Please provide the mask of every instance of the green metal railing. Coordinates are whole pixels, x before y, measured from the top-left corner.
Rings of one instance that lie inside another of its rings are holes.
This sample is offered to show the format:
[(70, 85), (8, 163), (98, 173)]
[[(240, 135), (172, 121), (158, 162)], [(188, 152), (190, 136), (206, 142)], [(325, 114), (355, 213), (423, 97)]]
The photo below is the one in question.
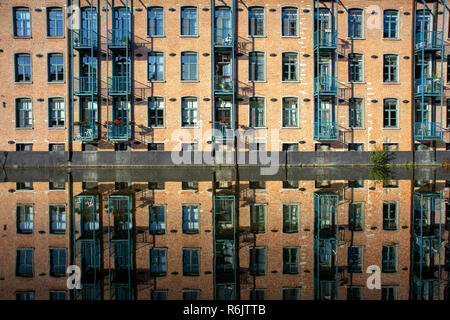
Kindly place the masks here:
[(78, 50), (83, 49), (97, 48), (98, 43), (97, 38), (98, 40), (98, 33), (91, 29), (79, 29), (77, 30), (73, 30), (73, 47)]

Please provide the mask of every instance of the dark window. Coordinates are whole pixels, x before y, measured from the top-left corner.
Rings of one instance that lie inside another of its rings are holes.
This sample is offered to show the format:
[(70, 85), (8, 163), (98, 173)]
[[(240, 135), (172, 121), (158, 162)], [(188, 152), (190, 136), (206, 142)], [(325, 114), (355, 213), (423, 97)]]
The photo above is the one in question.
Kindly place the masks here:
[(248, 28), (249, 36), (263, 36), (264, 34), (264, 8), (258, 7), (250, 7), (248, 13)]
[(164, 190), (165, 186), (165, 183), (163, 182), (149, 182), (148, 184), (148, 188), (151, 190)]
[(298, 34), (297, 30), (298, 20), (298, 16), (297, 9), (295, 8), (289, 8), (285, 7), (287, 8), (282, 8), (282, 36), (297, 36)]
[(31, 21), (30, 12), (29, 8), (15, 8), (13, 9), (14, 25), (14, 36), (17, 37), (31, 37)]
[(397, 222), (398, 207), (398, 203), (396, 202), (384, 202), (383, 205), (383, 230), (394, 231), (398, 229)]
[(48, 59), (48, 81), (51, 82), (60, 82), (64, 81), (64, 59), (63, 54), (49, 54)]
[(149, 225), (150, 233), (152, 234), (161, 235), (166, 233), (166, 223), (165, 206), (161, 205), (153, 205), (149, 206)]
[(298, 233), (299, 231), (299, 205), (297, 204), (283, 204), (283, 233)]
[(200, 300), (201, 295), (201, 291), (199, 290), (183, 290), (183, 300)]
[(24, 234), (30, 234), (33, 232), (34, 228), (34, 214), (33, 205), (17, 205), (16, 207), (17, 223), (17, 233)]
[(197, 98), (193, 97), (183, 97), (181, 102), (182, 114), (181, 113), (182, 119), (182, 127), (195, 127), (197, 124), (199, 116), (198, 113), (198, 102)]
[(15, 57), (15, 82), (31, 82), (32, 78), (32, 74), (31, 55), (26, 53), (22, 53), (24, 54), (16, 54)]
[(298, 151), (298, 144), (296, 143), (283, 143), (282, 146), (282, 150), (285, 151)]
[(66, 212), (65, 205), (50, 205), (49, 207), (50, 221), (50, 233), (53, 234), (65, 234), (66, 230)]
[(32, 182), (17, 182), (16, 185), (16, 189), (19, 190), (33, 190), (33, 186)]
[(159, 7), (150, 7), (149, 6), (147, 14), (148, 13), (147, 17), (148, 21), (148, 35), (151, 36), (160, 36), (164, 35), (164, 13), (163, 8)]
[(32, 144), (27, 144), (20, 143), (16, 144), (16, 151), (32, 151)]
[(64, 99), (62, 98), (49, 98), (48, 102), (49, 104), (49, 127), (54, 128), (64, 128), (65, 122), (65, 106)]
[(390, 83), (394, 83), (398, 82), (398, 59), (397, 55), (387, 54), (383, 56), (383, 82)]
[(194, 7), (182, 7), (181, 10), (181, 35), (188, 35), (190, 36), (197, 35), (197, 9)]
[(249, 81), (265, 81), (265, 53), (263, 52), (250, 52), (249, 55)]
[(386, 128), (397, 128), (398, 126), (398, 111), (397, 100), (395, 99), (384, 99), (383, 121), (383, 127)]
[(48, 8), (47, 11), (47, 36), (50, 37), (63, 37), (64, 35), (64, 16), (63, 9), (61, 8)]
[(183, 248), (183, 276), (199, 276), (200, 274), (200, 249)]
[(34, 300), (35, 296), (35, 294), (32, 290), (31, 292), (16, 292), (16, 300)]
[(198, 190), (198, 181), (183, 181), (182, 184), (182, 190)]
[(363, 248), (358, 246), (350, 246), (352, 247), (348, 247), (348, 271), (351, 273), (361, 273), (363, 270)]
[(282, 81), (297, 81), (298, 79), (298, 54), (296, 53), (283, 53), (282, 56)]
[(64, 151), (65, 145), (61, 143), (53, 143), (49, 144), (49, 151), (55, 152), (60, 151)]
[(199, 206), (197, 205), (183, 205), (182, 208), (182, 222), (183, 233), (188, 234), (198, 234), (199, 232)]
[(349, 229), (352, 231), (363, 231), (364, 229), (364, 203), (350, 203), (349, 206)]
[(255, 276), (264, 276), (266, 273), (266, 248), (264, 247), (250, 247), (249, 251), (250, 259), (250, 275)]
[(56, 277), (64, 277), (66, 273), (66, 249), (51, 249), (49, 250), (50, 258), (50, 275)]
[(150, 249), (150, 274), (153, 276), (157, 276), (159, 277), (168, 275), (167, 274), (167, 249), (163, 248), (154, 248)]
[(362, 82), (364, 81), (363, 72), (363, 54), (353, 53), (349, 55), (349, 61), (348, 59), (349, 67), (349, 82)]
[(348, 146), (348, 150), (351, 151), (363, 151), (364, 148), (362, 147), (365, 146), (361, 143), (349, 143)]
[(148, 123), (150, 127), (164, 127), (165, 124), (164, 121), (165, 106), (163, 97), (149, 97), (148, 100)]
[(352, 286), (347, 288), (347, 300), (362, 300), (363, 288), (361, 287), (354, 287)]
[(398, 12), (395, 10), (386, 10), (384, 11), (383, 32), (383, 37), (386, 39), (393, 39), (398, 38)]
[(33, 249), (17, 249), (16, 252), (16, 276), (25, 277), (33, 277)]
[(50, 291), (49, 294), (49, 299), (52, 300), (66, 300), (66, 291)]
[(348, 15), (348, 36), (351, 38), (362, 38), (363, 36), (363, 25), (362, 27), (363, 19), (363, 10), (359, 9), (350, 9)]
[(300, 300), (300, 288), (283, 288), (283, 300)]
[(299, 268), (300, 270), (299, 261), (299, 251), (300, 251), (298, 247), (287, 247), (283, 248), (283, 274), (299, 274)]
[(265, 98), (257, 97), (252, 97), (249, 99), (250, 107), (250, 120), (249, 118), (250, 123), (250, 127), (258, 128), (259, 127), (265, 127), (266, 123), (265, 104)]
[(164, 54), (161, 52), (149, 52), (148, 57), (148, 80), (151, 81), (163, 81), (164, 79)]
[(266, 300), (266, 289), (262, 289), (252, 288), (250, 291), (250, 300)]
[(250, 207), (250, 232), (255, 233), (265, 233), (266, 231), (266, 216), (267, 206), (264, 204), (252, 204)]
[(25, 98), (18, 98), (20, 99), (16, 99), (16, 127), (19, 128), (32, 128), (33, 126), (33, 117), (32, 104), (31, 99)]
[(397, 270), (397, 246), (383, 246), (382, 249), (382, 272), (389, 273), (396, 272)]
[(164, 151), (164, 143), (149, 143), (148, 146), (148, 151)]
[(249, 184), (249, 188), (252, 189), (264, 189), (266, 188), (265, 181), (250, 181)]

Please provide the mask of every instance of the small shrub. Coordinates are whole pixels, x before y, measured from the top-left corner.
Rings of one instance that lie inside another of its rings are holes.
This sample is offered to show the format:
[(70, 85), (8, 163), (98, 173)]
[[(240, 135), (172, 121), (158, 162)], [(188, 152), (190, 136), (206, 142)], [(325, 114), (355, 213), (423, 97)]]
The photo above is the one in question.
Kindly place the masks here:
[(385, 167), (387, 163), (389, 154), (388, 155), (388, 151), (384, 150), (376, 150), (370, 154), (370, 160), (372, 164), (376, 167)]

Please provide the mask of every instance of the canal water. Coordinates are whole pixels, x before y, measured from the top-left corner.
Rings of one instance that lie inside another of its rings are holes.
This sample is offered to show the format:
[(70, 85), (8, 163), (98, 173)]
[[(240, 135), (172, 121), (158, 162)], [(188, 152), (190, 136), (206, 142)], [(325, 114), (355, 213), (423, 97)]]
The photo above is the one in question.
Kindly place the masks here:
[(395, 169), (378, 171), (368, 168), (284, 168), (272, 176), (263, 176), (258, 168), (197, 168), (101, 169), (8, 169), (0, 172), (0, 253), (0, 300), (28, 299), (103, 300), (212, 300), (216, 299), (263, 300), (443, 300), (450, 298), (450, 203), (450, 175), (443, 168)]

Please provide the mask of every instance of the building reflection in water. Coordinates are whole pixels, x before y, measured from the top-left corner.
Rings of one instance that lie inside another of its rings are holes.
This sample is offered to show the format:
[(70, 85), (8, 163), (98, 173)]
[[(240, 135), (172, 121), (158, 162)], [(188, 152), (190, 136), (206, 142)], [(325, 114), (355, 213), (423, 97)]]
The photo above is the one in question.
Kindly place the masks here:
[[(220, 299), (291, 299), (306, 300), (321, 299), (414, 300), (449, 299), (450, 246), (449, 241), (450, 219), (449, 195), (445, 180), (387, 180), (383, 182), (371, 180), (346, 181), (342, 180), (242, 181), (218, 179), (214, 173), (209, 181), (95, 182), (5, 182), (0, 184), (2, 203), (0, 242), (2, 257), (0, 264), (0, 299), (74, 299), (78, 300), (167, 299), (201, 300)], [(81, 289), (71, 291), (67, 287), (66, 267), (71, 264), (79, 265), (81, 272)], [(380, 267), (382, 289), (367, 289), (368, 267), (373, 265)]]

